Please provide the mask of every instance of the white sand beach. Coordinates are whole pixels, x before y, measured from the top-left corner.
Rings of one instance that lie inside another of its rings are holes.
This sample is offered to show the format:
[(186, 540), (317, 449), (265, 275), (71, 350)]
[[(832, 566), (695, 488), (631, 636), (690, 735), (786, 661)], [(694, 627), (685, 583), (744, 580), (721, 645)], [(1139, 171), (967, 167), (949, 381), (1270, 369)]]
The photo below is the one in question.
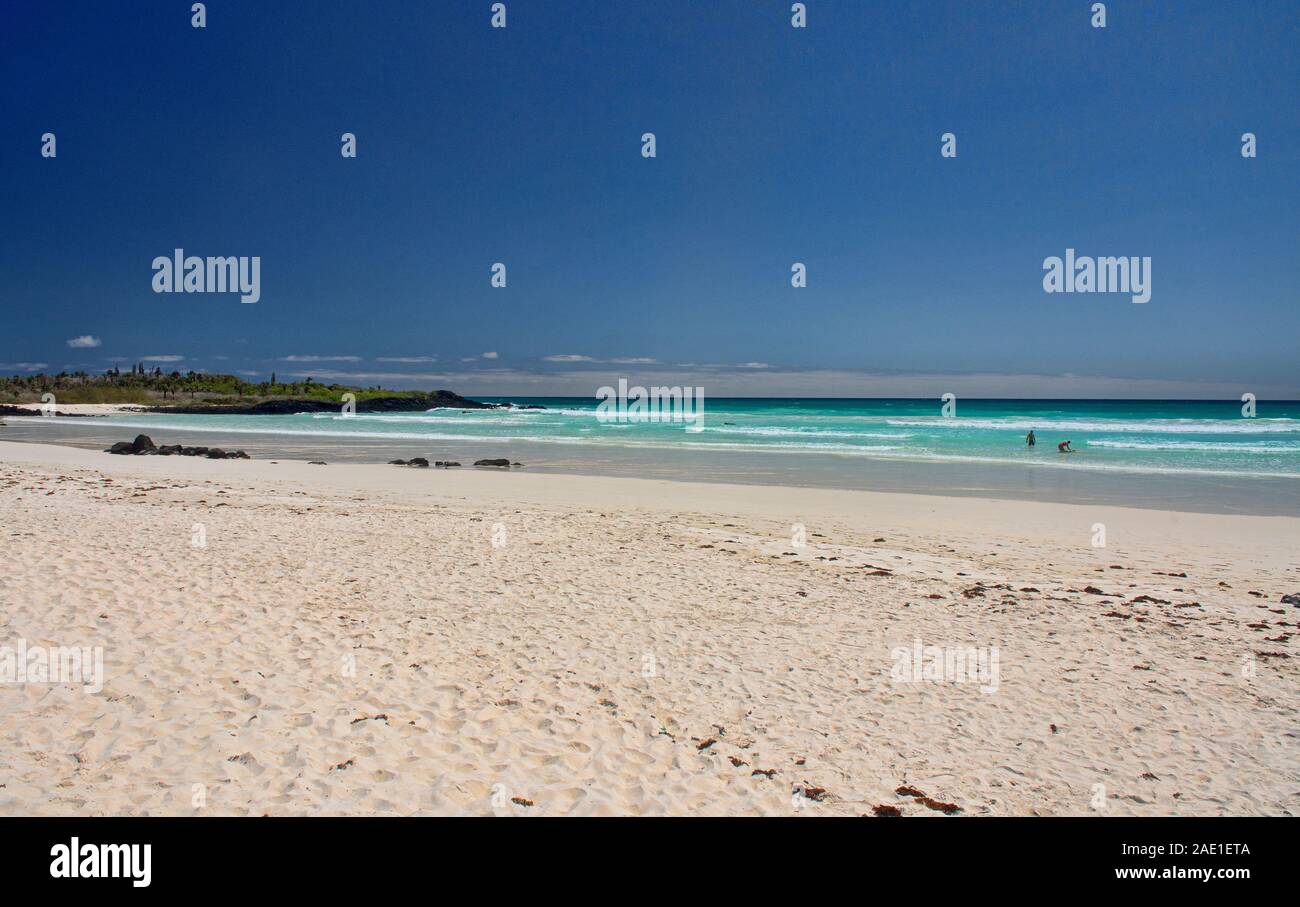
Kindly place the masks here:
[[(146, 406), (135, 404), (101, 403), (93, 404), (63, 403), (54, 403), (55, 408), (58, 413), (74, 416), (105, 416), (143, 412), (147, 410)], [(37, 403), (16, 403), (11, 405), (19, 409), (25, 410), (35, 415), (41, 413), (43, 404)]]
[[(1292, 815), (1300, 811), (1299, 609), (1279, 600), (1300, 590), (1300, 517), (1210, 515), (1111, 507), (463, 469), (136, 457), (40, 444), (0, 442), (0, 513), (5, 555), (0, 580), (0, 646), (103, 646), (102, 691), (64, 683), (0, 683), (0, 815), (138, 814), (863, 815), (891, 805), (908, 817), (1004, 815)], [(898, 678), (897, 665), (915, 645), (996, 651), (997, 673), (982, 680)]]

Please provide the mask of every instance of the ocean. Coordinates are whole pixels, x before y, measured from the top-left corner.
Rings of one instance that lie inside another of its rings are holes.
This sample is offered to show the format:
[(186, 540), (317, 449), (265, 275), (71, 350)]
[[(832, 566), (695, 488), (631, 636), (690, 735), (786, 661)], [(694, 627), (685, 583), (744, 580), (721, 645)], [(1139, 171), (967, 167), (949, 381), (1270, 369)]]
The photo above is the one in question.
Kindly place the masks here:
[[(603, 472), (690, 480), (757, 482), (1069, 500), (1102, 500), (1187, 509), (1300, 513), (1300, 402), (1259, 402), (1254, 417), (1245, 417), (1238, 401), (957, 400), (952, 415), (943, 415), (940, 400), (706, 398), (702, 431), (690, 431), (680, 422), (599, 422), (594, 398), (480, 398), (513, 405), (499, 410), (263, 416), (121, 415), (91, 420), (39, 420), (71, 433), (128, 441), (136, 431), (151, 433), (156, 442), (240, 446), (254, 453), (377, 462), (413, 456), (461, 460), (505, 456), (536, 469)], [(23, 435), (33, 439), (55, 427), (46, 423)], [(1076, 454), (1058, 454), (1057, 444), (1069, 440)], [(1028, 448), (1024, 437), (1032, 429), (1038, 445)]]

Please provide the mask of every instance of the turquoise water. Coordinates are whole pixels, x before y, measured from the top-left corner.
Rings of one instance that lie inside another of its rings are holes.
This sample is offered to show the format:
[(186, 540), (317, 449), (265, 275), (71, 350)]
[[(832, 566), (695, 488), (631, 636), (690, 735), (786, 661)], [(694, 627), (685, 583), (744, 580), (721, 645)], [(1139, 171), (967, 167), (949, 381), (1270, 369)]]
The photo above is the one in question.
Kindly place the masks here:
[[(259, 416), (122, 415), (94, 421), (143, 430), (171, 429), (192, 438), (195, 432), (218, 432), (250, 439), (274, 435), (305, 445), (337, 439), (425, 443), (429, 452), (481, 449), (486, 457), (524, 445), (533, 458), (569, 460), (585, 452), (651, 460), (661, 451), (680, 450), (743, 454), (743, 462), (754, 463), (756, 454), (777, 471), (782, 457), (836, 458), (846, 470), (865, 460), (983, 463), (1061, 470), (1300, 479), (1300, 402), (1259, 402), (1255, 418), (1244, 418), (1239, 401), (1056, 401), (958, 400), (952, 417), (941, 416), (940, 400), (706, 398), (702, 432), (687, 431), (681, 423), (601, 423), (594, 398), (481, 398), (516, 404), (541, 404), (545, 410), (438, 411), (390, 414)], [(1078, 454), (1059, 455), (1055, 445), (1069, 439)], [(1027, 449), (1023, 437), (1033, 429), (1038, 445)]]

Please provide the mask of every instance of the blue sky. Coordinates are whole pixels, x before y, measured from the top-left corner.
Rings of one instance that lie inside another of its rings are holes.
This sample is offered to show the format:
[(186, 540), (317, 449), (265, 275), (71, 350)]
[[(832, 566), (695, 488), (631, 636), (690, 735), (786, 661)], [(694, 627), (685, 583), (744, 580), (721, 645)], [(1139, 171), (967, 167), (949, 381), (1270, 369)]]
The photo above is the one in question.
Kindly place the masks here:
[[(508, 28), (489, 28), (489, 2), (209, 2), (207, 28), (192, 29), (188, 2), (51, 2), (0, 11), (0, 294), (0, 371), (106, 367), (155, 356), (163, 367), (492, 393), (590, 393), (615, 377), (703, 384), (712, 393), (928, 396), (947, 390), (990, 396), (1300, 396), (1300, 54), (1300, 5), (1293, 2), (1109, 2), (1105, 30), (1090, 27), (1089, 1), (870, 3), (808, 0), (808, 28), (790, 28), (790, 2), (507, 0)], [(262, 301), (243, 306), (234, 295), (153, 294), (151, 261), (179, 246), (189, 254), (261, 256)], [(1125, 295), (1046, 295), (1041, 262), (1071, 247), (1081, 255), (1151, 256), (1153, 299), (1137, 306)], [(1241, 157), (1241, 133), (1258, 135), (1258, 158)], [(357, 159), (339, 155), (341, 133), (357, 135)], [(790, 287), (790, 265), (807, 264), (808, 287)], [(507, 264), (508, 287), (490, 287), (490, 266)], [(42, 133), (57, 134), (57, 158), (40, 156)], [(957, 158), (940, 157), (942, 133), (957, 135)], [(656, 133), (657, 158), (641, 157), (642, 133)]]

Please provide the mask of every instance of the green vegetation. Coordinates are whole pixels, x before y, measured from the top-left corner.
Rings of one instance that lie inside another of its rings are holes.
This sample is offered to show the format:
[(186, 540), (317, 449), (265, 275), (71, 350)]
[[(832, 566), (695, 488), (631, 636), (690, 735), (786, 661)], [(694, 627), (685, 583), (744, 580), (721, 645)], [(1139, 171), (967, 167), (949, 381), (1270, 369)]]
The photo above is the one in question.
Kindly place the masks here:
[(130, 403), (146, 405), (194, 404), (249, 404), (278, 399), (302, 399), (341, 404), (343, 393), (353, 393), (359, 401), (385, 397), (406, 397), (421, 394), (415, 391), (398, 391), (333, 384), (322, 385), (309, 378), (302, 382), (277, 383), (273, 372), (271, 381), (251, 382), (230, 374), (212, 374), (192, 371), (164, 373), (161, 368), (149, 369), (138, 363), (126, 374), (114, 368), (99, 376), (80, 372), (0, 378), (0, 403), (36, 403), (46, 393), (53, 393), (59, 403)]

